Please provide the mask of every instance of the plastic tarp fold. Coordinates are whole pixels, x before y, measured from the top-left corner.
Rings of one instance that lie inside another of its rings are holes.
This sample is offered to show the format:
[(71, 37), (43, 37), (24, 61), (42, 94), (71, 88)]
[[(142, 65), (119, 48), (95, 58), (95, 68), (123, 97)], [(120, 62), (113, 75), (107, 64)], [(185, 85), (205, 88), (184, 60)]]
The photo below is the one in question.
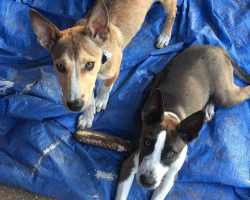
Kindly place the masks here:
[[(85, 144), (78, 144), (71, 135), (75, 132), (76, 121), (78, 114), (69, 113), (63, 106), (61, 102), (62, 92), (52, 62), (50, 54), (39, 45), (29, 22), (29, 9), (34, 8), (51, 21), (61, 30), (72, 27), (76, 21), (82, 18), (92, 6), (95, 1), (87, 0), (20, 0), (12, 1), (0, 0), (0, 183), (20, 188), (61, 199), (96, 199), (105, 200), (114, 199), (118, 180), (118, 175), (123, 161), (129, 154), (117, 152)], [(92, 129), (128, 139), (137, 147), (141, 129), (141, 120), (140, 113), (149, 93), (153, 81), (156, 76), (178, 53), (195, 44), (207, 44), (221, 46), (226, 49), (233, 58), (246, 72), (250, 73), (250, 1), (244, 0), (179, 0), (177, 14), (172, 33), (172, 37), (169, 46), (160, 50), (156, 49), (154, 44), (164, 25), (166, 14), (160, 3), (155, 3), (150, 9), (140, 30), (125, 49), (120, 74), (114, 85), (106, 111), (96, 114)], [(188, 154), (185, 162), (172, 189), (166, 199), (204, 200), (219, 199), (234, 200), (239, 199), (250, 200), (250, 120), (250, 102), (247, 101), (231, 109), (216, 108), (215, 118), (209, 123), (205, 124), (198, 139), (189, 145)], [(128, 199), (150, 199), (152, 192), (143, 188), (134, 180)], [(237, 85), (246, 86), (243, 82), (236, 78), (234, 80)], [(101, 86), (98, 80), (96, 90)]]

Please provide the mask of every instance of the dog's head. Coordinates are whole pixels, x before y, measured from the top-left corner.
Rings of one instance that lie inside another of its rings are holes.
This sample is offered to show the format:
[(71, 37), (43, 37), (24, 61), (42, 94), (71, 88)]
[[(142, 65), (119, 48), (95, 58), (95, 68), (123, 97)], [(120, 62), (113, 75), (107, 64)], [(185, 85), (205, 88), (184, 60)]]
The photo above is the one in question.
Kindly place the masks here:
[(82, 111), (90, 105), (92, 94), (99, 69), (100, 69), (103, 50), (103, 46), (109, 35), (108, 12), (103, 0), (99, 0), (94, 6), (85, 22), (85, 26), (77, 26), (61, 31), (53, 24), (33, 9), (30, 10), (30, 19), (32, 27), (37, 37), (38, 42), (51, 53), (55, 69), (58, 74), (63, 93), (63, 102), (65, 107), (72, 112), (78, 112)]
[(139, 164), (137, 174), (137, 180), (139, 184), (146, 188), (151, 189), (155, 189), (161, 182), (164, 176), (168, 171), (173, 163), (179, 159), (182, 154), (181, 154), (186, 145), (198, 137), (200, 131), (203, 125), (205, 115), (204, 111), (199, 111), (193, 114), (182, 121), (180, 123), (172, 117), (164, 114), (164, 106), (162, 94), (160, 90), (157, 88), (147, 101), (142, 112), (143, 127), (139, 147)]

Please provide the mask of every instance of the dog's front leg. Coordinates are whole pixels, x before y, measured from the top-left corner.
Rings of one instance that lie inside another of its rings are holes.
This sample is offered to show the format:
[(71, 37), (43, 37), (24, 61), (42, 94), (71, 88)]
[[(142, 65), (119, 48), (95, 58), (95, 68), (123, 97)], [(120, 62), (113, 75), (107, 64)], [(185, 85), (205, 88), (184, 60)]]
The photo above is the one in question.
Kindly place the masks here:
[(78, 118), (77, 123), (77, 129), (82, 129), (91, 128), (95, 113), (95, 103), (94, 92), (92, 92), (92, 96), (90, 106), (87, 108), (86, 109)]
[(156, 46), (158, 48), (162, 48), (167, 46), (170, 40), (171, 36), (172, 28), (175, 18), (177, 9), (176, 4), (177, 6), (177, 0), (159, 0), (162, 4), (164, 8), (167, 13), (165, 24), (165, 26), (158, 38), (157, 37)]
[(102, 110), (106, 109), (107, 104), (109, 99), (109, 95), (112, 89), (113, 85), (113, 84), (117, 78), (119, 73), (116, 74), (116, 75), (109, 79), (105, 80), (101, 86), (100, 90), (99, 91), (95, 100), (96, 112), (100, 112)]
[(137, 171), (138, 167), (139, 157), (138, 150), (137, 150), (124, 162), (121, 170), (119, 178), (117, 191), (116, 195), (115, 200), (126, 200), (132, 184), (133, 182), (134, 176)]

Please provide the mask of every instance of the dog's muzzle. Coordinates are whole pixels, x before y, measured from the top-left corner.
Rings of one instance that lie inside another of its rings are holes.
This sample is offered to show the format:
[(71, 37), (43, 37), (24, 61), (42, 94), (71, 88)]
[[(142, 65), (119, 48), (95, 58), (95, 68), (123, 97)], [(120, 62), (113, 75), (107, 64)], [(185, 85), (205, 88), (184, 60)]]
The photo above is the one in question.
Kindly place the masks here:
[(157, 182), (156, 181), (154, 177), (149, 175), (148, 176), (143, 174), (138, 177), (137, 178), (138, 183), (143, 187), (147, 189), (154, 189)]
[(84, 101), (80, 99), (75, 99), (77, 100), (70, 100), (66, 102), (66, 104), (69, 110), (73, 112), (78, 112), (82, 109), (84, 105)]

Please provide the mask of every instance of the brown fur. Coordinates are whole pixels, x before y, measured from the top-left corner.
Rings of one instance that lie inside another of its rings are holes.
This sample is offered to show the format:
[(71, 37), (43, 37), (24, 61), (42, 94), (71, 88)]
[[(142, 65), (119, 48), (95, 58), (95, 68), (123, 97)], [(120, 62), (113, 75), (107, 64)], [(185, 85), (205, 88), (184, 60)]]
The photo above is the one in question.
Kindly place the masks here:
[(176, 129), (176, 128), (179, 123), (177, 120), (172, 117), (168, 115), (164, 115), (164, 118), (162, 122), (161, 121), (161, 126), (163, 129), (161, 130), (167, 130), (168, 133), (171, 129)]

